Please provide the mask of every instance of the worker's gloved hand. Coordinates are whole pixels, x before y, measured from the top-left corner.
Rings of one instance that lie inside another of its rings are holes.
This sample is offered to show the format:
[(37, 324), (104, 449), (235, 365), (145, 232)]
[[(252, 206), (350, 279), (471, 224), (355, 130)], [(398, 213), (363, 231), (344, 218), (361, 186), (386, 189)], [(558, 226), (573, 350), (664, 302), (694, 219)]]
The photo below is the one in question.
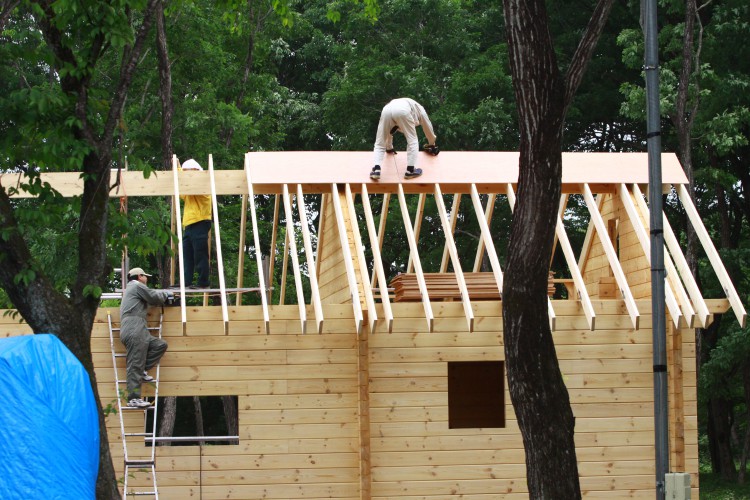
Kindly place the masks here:
[(425, 152), (434, 156), (437, 156), (440, 152), (437, 146), (435, 145), (426, 144), (423, 148)]
[(171, 306), (179, 304), (179, 302), (177, 302), (175, 297), (173, 293), (168, 291), (167, 296), (165, 303), (166, 305)]
[(394, 150), (396, 149), (390, 148), (392, 149), (386, 149), (386, 153), (390, 154), (394, 154), (394, 155), (398, 153)]

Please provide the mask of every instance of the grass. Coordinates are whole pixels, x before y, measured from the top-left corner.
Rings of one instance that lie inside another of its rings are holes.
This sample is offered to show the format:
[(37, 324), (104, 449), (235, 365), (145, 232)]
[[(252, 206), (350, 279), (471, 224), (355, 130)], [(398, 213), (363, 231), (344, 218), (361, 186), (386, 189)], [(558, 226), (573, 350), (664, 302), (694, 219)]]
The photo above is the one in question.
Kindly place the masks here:
[(708, 472), (700, 472), (700, 500), (750, 500), (750, 476), (746, 476), (746, 484), (740, 485), (735, 482), (725, 481), (721, 479), (718, 475)]

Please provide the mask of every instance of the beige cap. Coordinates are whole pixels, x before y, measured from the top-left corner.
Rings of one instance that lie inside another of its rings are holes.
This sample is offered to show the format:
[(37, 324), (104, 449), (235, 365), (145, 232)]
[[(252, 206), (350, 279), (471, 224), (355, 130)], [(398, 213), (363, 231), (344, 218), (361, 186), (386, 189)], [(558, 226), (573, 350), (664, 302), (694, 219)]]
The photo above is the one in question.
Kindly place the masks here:
[(133, 268), (128, 272), (129, 277), (133, 277), (141, 275), (144, 275), (148, 277), (151, 277), (152, 275), (145, 273), (142, 268), (138, 267), (134, 268)]
[(202, 171), (203, 169), (197, 161), (193, 159), (190, 159), (185, 161), (182, 165), (182, 170), (197, 170)]

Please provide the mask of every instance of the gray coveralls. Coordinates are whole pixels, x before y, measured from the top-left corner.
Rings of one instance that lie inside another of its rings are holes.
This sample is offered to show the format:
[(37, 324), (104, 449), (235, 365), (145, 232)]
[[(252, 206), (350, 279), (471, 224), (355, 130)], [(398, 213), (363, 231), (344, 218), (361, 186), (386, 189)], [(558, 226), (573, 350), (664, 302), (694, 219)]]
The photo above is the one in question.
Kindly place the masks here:
[(389, 102), (382, 110), (375, 141), (374, 150), (374, 165), (381, 165), (386, 151), (393, 148), (393, 136), (392, 129), (397, 126), (399, 131), (405, 135), (407, 142), (407, 166), (416, 166), (419, 148), (416, 126), (421, 126), (429, 144), (435, 144), (436, 136), (428, 116), (423, 106), (411, 98), (398, 98)]
[(137, 280), (132, 280), (128, 283), (122, 299), (120, 308), (121, 322), (120, 338), (126, 349), (126, 355), (128, 400), (140, 398), (141, 386), (143, 372), (155, 366), (166, 351), (168, 346), (166, 341), (153, 336), (149, 333), (146, 319), (149, 305), (162, 305), (166, 302), (169, 292), (165, 290), (153, 290)]

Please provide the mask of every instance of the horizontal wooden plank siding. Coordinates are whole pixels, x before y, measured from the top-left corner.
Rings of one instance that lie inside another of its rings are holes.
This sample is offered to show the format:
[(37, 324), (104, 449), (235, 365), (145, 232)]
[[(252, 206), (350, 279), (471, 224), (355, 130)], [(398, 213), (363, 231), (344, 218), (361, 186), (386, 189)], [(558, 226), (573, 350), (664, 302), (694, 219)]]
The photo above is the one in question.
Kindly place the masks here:
[[(393, 333), (381, 322), (367, 336), (367, 342), (358, 341), (351, 304), (325, 304), (324, 332), (302, 334), (296, 305), (270, 306), (271, 334), (266, 335), (260, 306), (229, 307), (230, 333), (224, 336), (220, 307), (188, 308), (189, 335), (183, 335), (178, 309), (166, 308), (164, 336), (170, 347), (161, 364), (160, 396), (238, 395), (239, 445), (159, 447), (156, 452), (160, 498), (298, 499), (339, 498), (352, 499), (447, 500), (460, 496), (476, 500), (528, 498), (523, 444), (505, 383), (504, 395), (505, 427), (449, 429), (448, 363), (459, 361), (504, 361), (501, 303), (492, 301), (473, 301), (474, 332), (468, 332), (461, 302), (435, 302), (435, 331), (427, 334), (421, 303), (393, 303)], [(598, 329), (590, 331), (578, 300), (553, 301), (558, 323), (553, 338), (576, 421), (575, 437), (583, 497), (596, 499), (651, 498), (655, 495), (653, 393), (650, 301), (638, 300), (642, 329), (634, 331), (622, 300), (593, 300)], [(669, 327), (668, 331), (670, 462), (671, 469), (691, 473), (694, 496), (698, 498), (698, 429), (694, 334)], [(107, 307), (97, 315), (91, 345), (102, 403), (107, 406), (115, 397), (106, 317)], [(116, 471), (121, 476), (122, 451), (118, 417), (110, 414), (106, 420)], [(29, 334), (28, 326), (0, 314), (0, 337)], [(141, 431), (144, 422), (137, 411), (123, 415), (129, 432)], [(369, 422), (369, 455), (363, 455), (363, 422)], [(128, 482), (134, 486), (147, 483), (146, 474)], [(360, 376), (365, 366), (370, 374), (366, 385)], [(117, 321), (118, 310), (108, 309)], [(311, 320), (307, 332), (316, 331)], [(145, 396), (153, 389), (144, 384)]]

